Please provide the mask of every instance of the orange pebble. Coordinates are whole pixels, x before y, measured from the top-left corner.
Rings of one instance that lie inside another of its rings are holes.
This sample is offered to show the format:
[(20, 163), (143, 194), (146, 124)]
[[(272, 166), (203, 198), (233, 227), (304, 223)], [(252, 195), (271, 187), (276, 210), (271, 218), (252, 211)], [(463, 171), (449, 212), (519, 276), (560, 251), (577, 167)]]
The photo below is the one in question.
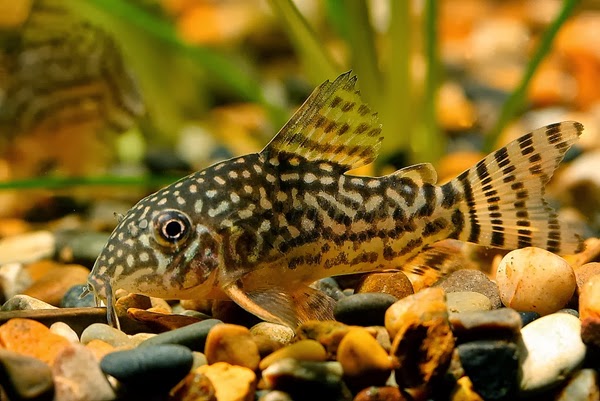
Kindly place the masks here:
[(88, 343), (85, 346), (93, 353), (96, 360), (100, 361), (105, 355), (114, 351), (115, 347), (101, 340), (97, 339), (93, 339)]
[(65, 337), (53, 333), (43, 324), (30, 319), (16, 318), (9, 320), (0, 327), (0, 345), (9, 350), (25, 355), (37, 358), (51, 365), (57, 355), (64, 347), (69, 346), (70, 342)]

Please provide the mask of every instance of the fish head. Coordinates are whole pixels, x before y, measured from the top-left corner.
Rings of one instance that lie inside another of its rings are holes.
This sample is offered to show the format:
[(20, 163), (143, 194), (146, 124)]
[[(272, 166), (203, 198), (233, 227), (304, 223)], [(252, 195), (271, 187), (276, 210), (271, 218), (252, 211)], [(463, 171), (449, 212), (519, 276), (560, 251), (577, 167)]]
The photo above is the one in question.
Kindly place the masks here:
[(121, 289), (131, 292), (169, 299), (184, 299), (208, 297), (216, 287), (217, 270), (222, 264), (222, 240), (208, 225), (202, 215), (197, 213), (198, 203), (203, 201), (198, 189), (194, 191), (195, 197), (186, 196), (185, 186), (180, 184), (182, 180), (143, 199), (123, 216), (98, 257), (88, 278), (88, 291), (93, 292), (98, 300), (106, 300), (114, 296), (114, 290)]

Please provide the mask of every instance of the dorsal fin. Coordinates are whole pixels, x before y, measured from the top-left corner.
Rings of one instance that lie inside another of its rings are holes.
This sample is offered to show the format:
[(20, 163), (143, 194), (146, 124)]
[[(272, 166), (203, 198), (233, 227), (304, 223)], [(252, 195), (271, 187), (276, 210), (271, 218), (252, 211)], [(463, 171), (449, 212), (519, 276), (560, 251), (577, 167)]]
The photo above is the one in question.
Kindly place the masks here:
[(326, 81), (315, 90), (261, 153), (267, 160), (276, 161), (290, 158), (296, 155), (313, 162), (327, 162), (339, 165), (346, 171), (371, 163), (377, 156), (383, 138), (377, 116), (361, 99), (359, 92), (355, 87), (357, 79), (348, 72), (339, 76), (334, 82)]
[(394, 176), (398, 178), (408, 178), (418, 184), (426, 183), (431, 184), (436, 184), (437, 180), (437, 173), (434, 168), (430, 163), (422, 163), (418, 164), (405, 167), (390, 174), (390, 176)]

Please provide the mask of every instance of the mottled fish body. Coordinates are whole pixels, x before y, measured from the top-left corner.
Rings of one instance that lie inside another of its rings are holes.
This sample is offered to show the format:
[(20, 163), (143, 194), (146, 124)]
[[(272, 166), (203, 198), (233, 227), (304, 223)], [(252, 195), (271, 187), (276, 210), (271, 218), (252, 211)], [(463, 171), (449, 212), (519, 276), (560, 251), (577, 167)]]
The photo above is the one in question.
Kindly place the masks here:
[(316, 89), (278, 134), (261, 152), (224, 161), (189, 176), (141, 200), (118, 224), (90, 274), (89, 287), (99, 299), (107, 301), (110, 321), (114, 321), (114, 290), (120, 288), (132, 292), (170, 299), (230, 298), (250, 312), (266, 320), (294, 326), (305, 320), (331, 318), (332, 300), (307, 284), (324, 277), (383, 269), (399, 269), (419, 274), (436, 267), (434, 243), (447, 238), (507, 249), (535, 246), (559, 253), (574, 253), (582, 247), (581, 239), (559, 222), (556, 214), (543, 199), (544, 187), (566, 152), (582, 132), (583, 126), (576, 122), (562, 122), (537, 129), (489, 155), (474, 166), (446, 184), (436, 185), (436, 172), (429, 163), (411, 166), (382, 177), (362, 177), (345, 174), (350, 170), (372, 162), (376, 157), (383, 138), (376, 115), (362, 102), (355, 86), (356, 78), (347, 73)]

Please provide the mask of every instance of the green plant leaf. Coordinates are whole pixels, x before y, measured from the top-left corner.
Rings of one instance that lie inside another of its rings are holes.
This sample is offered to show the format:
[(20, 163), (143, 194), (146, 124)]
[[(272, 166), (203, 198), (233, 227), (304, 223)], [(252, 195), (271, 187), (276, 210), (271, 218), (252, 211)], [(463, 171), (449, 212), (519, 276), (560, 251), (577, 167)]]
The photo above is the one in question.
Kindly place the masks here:
[(496, 123), (485, 138), (484, 147), (484, 152), (490, 152), (494, 147), (499, 137), (506, 126), (516, 115), (523, 107), (527, 98), (527, 91), (532, 78), (545, 56), (550, 52), (554, 40), (559, 30), (572, 13), (579, 0), (564, 0), (560, 11), (554, 20), (544, 33), (537, 48), (536, 49), (526, 68), (521, 81), (505, 102)]
[(134, 177), (120, 176), (98, 176), (94, 177), (52, 177), (38, 178), (0, 182), (0, 191), (5, 190), (45, 189), (56, 189), (74, 187), (78, 186), (82, 187), (101, 186), (113, 187), (114, 186), (123, 186), (160, 187), (171, 183), (182, 177), (170, 176), (138, 176)]
[(425, 0), (424, 43), (424, 53), (427, 66), (423, 99), (423, 111), (420, 123), (422, 127), (417, 135), (413, 135), (412, 149), (414, 153), (413, 156), (415, 162), (436, 162), (443, 154), (445, 150), (445, 137), (440, 131), (437, 123), (436, 106), (438, 92), (440, 67), (438, 50), (437, 13), (437, 0)]
[(332, 80), (341, 72), (338, 66), (336, 66), (326, 49), (306, 20), (299, 11), (291, 0), (270, 0), (269, 3), (273, 10), (281, 20), (281, 25), (286, 31), (291, 41), (299, 56), (305, 71), (311, 83), (315, 86), (320, 84), (327, 79)]

